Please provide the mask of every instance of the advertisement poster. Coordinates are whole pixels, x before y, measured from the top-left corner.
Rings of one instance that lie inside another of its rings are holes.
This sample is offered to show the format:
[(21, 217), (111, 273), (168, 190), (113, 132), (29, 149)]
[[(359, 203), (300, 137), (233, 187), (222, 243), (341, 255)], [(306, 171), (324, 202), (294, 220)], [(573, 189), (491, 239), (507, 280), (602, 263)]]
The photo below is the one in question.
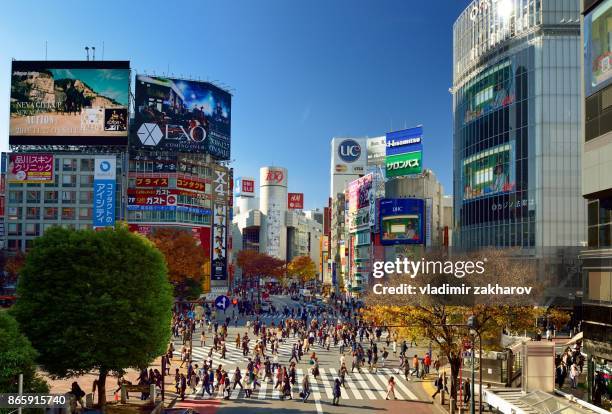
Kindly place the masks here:
[(365, 176), (353, 181), (348, 184), (348, 224), (349, 232), (353, 232), (357, 230), (371, 225), (371, 214), (373, 210), (374, 199), (373, 182), (373, 174), (369, 174)]
[(215, 205), (214, 211), (213, 222), (212, 251), (212, 259), (211, 280), (226, 280), (227, 276), (227, 266), (226, 243), (227, 240), (226, 205)]
[(471, 156), (464, 159), (462, 173), (464, 190), (463, 199), (466, 200), (489, 195), (512, 192), (515, 188), (515, 170), (514, 149), (512, 144), (505, 144), (500, 146), (492, 148)]
[(8, 179), (9, 183), (43, 183), (45, 184), (54, 182), (54, 159), (53, 154), (37, 154), (23, 153), (25, 154), (10, 153), (9, 158)]
[(236, 179), (236, 183), (234, 189), (236, 197), (255, 197), (255, 182), (254, 178), (246, 177), (240, 177)]
[(388, 156), (402, 154), (412, 152), (422, 151), (422, 144), (423, 126), (418, 126), (416, 127), (390, 132), (386, 134), (386, 150), (385, 155)]
[(231, 95), (213, 84), (205, 82), (137, 75), (135, 91), (135, 124), (130, 137), (130, 145), (134, 148), (145, 148), (166, 151), (208, 153), (215, 158), (221, 160), (230, 160), (231, 124)]
[(423, 244), (425, 241), (424, 235), (425, 231), (424, 214), (424, 200), (420, 199), (407, 199), (382, 199), (380, 202), (380, 216), (381, 242), (383, 245), (406, 244)]
[(104, 227), (113, 227), (115, 224), (115, 201), (116, 179), (116, 157), (95, 157), (94, 181), (93, 224), (93, 228)]
[(12, 61), (9, 141), (10, 145), (52, 145), (63, 144), (86, 145), (123, 145), (127, 144), (129, 85), (130, 75), (129, 62), (100, 61)]
[(585, 16), (584, 21), (584, 39), (585, 45), (584, 68), (586, 91), (585, 95), (589, 96), (601, 89), (612, 81), (612, 0), (606, 0)]
[(333, 138), (332, 143), (333, 158), (332, 163), (332, 174), (337, 175), (347, 174), (351, 175), (356, 174), (364, 174), (367, 161), (367, 138)]
[(295, 209), (302, 210), (304, 207), (304, 194), (302, 193), (288, 193), (288, 208), (291, 209)]
[(384, 164), (386, 155), (386, 136), (371, 138), (367, 139), (367, 166), (376, 165), (380, 165)]

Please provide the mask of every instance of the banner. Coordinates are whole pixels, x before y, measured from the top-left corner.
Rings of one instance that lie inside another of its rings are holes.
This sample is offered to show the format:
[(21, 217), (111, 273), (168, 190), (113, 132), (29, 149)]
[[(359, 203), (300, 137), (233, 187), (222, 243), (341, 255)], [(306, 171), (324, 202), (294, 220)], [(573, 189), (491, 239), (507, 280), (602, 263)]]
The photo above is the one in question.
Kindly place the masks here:
[(189, 178), (177, 178), (177, 188), (187, 189), (188, 190), (199, 191), (204, 192), (206, 188), (205, 182), (201, 180), (197, 179)]
[(54, 182), (54, 158), (53, 154), (34, 154), (26, 153), (22, 154), (14, 153), (10, 153), (9, 158), (8, 179), (9, 183), (41, 183), (45, 184)]
[(135, 181), (136, 187), (168, 187), (168, 177), (142, 177), (136, 176)]
[(93, 227), (114, 227), (115, 223), (115, 202), (116, 180), (116, 157), (95, 157), (94, 182), (94, 186)]
[(12, 145), (127, 145), (128, 108), (130, 71), (128, 61), (12, 61), (9, 142)]
[(130, 137), (130, 145), (134, 148), (143, 148), (162, 151), (208, 153), (218, 160), (230, 160), (231, 102), (231, 94), (208, 82), (184, 80), (152, 76), (137, 75), (135, 91), (135, 127)]
[(389, 178), (410, 175), (420, 174), (422, 171), (422, 151), (415, 151), (417, 152), (412, 152), (395, 155), (388, 155), (386, 158), (386, 177)]
[(216, 204), (214, 209), (213, 224), (212, 246), (211, 277), (212, 280), (227, 280), (227, 237), (226, 206), (222, 204)]
[(302, 210), (304, 207), (304, 194), (302, 193), (288, 193), (288, 208), (291, 209), (297, 209)]

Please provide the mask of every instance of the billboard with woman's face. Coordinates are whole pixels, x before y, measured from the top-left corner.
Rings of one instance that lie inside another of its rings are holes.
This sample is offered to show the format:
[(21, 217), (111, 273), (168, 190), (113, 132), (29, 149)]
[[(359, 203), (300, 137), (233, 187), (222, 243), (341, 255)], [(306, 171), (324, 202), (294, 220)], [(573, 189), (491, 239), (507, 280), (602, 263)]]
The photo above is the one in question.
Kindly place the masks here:
[(515, 187), (515, 169), (514, 150), (512, 144), (505, 144), (481, 152), (468, 157), (463, 160), (462, 176), (463, 188), (464, 188), (463, 199), (467, 200), (483, 196), (514, 191)]
[(380, 202), (380, 226), (381, 242), (383, 245), (406, 244), (425, 244), (424, 208), (425, 204), (423, 199), (382, 199)]

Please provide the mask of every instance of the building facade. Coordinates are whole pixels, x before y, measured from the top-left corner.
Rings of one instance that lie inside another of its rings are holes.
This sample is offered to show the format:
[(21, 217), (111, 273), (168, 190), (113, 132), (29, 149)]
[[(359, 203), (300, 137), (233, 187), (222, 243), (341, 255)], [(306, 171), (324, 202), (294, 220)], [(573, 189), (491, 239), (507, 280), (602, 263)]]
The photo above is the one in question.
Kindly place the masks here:
[(580, 167), (581, 119), (579, 95), (580, 15), (578, 1), (510, 0), (503, 1), (475, 0), (462, 13), (453, 26), (453, 43), (454, 185), (455, 246), (470, 249), (486, 246), (518, 247), (534, 251), (561, 246), (579, 246), (586, 241), (585, 225), (586, 215), (585, 204), (580, 192)]
[(582, 252), (581, 256), (583, 267), (582, 326), (584, 341), (584, 349), (588, 356), (588, 400), (602, 407), (602, 383), (612, 375), (612, 65), (612, 0), (582, 0), (583, 19), (582, 32), (584, 49), (583, 54), (583, 94), (584, 136), (582, 166), (582, 193), (588, 203), (588, 250)]

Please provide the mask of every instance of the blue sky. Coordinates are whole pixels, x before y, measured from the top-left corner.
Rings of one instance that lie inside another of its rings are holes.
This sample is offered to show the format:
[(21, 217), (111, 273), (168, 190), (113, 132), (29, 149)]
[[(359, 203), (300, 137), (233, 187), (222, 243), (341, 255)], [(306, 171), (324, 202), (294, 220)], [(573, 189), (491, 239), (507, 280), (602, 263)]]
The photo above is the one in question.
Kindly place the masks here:
[(424, 124), (424, 166), (435, 170), (447, 193), (452, 193), (452, 100), (448, 90), (452, 83), (452, 23), (469, 2), (465, 0), (440, 0), (424, 2), (411, 0), (324, 0), (302, 1), (275, 0), (189, 1), (60, 1), (46, 2), (21, 0), (3, 3), (0, 19), (0, 150), (8, 150), (8, 110), (11, 59), (45, 59), (45, 40), (48, 45), (48, 59), (60, 60), (85, 59), (84, 46), (95, 46), (97, 59), (101, 58), (104, 41), (104, 59), (130, 60), (132, 69), (140, 73), (173, 75), (221, 81), (233, 88), (232, 119), (232, 155), (236, 175), (259, 177), (259, 166), (275, 164), (289, 168), (289, 191), (305, 193), (305, 208), (324, 206), (329, 193), (330, 141), (333, 136), (379, 136), (390, 130)]

